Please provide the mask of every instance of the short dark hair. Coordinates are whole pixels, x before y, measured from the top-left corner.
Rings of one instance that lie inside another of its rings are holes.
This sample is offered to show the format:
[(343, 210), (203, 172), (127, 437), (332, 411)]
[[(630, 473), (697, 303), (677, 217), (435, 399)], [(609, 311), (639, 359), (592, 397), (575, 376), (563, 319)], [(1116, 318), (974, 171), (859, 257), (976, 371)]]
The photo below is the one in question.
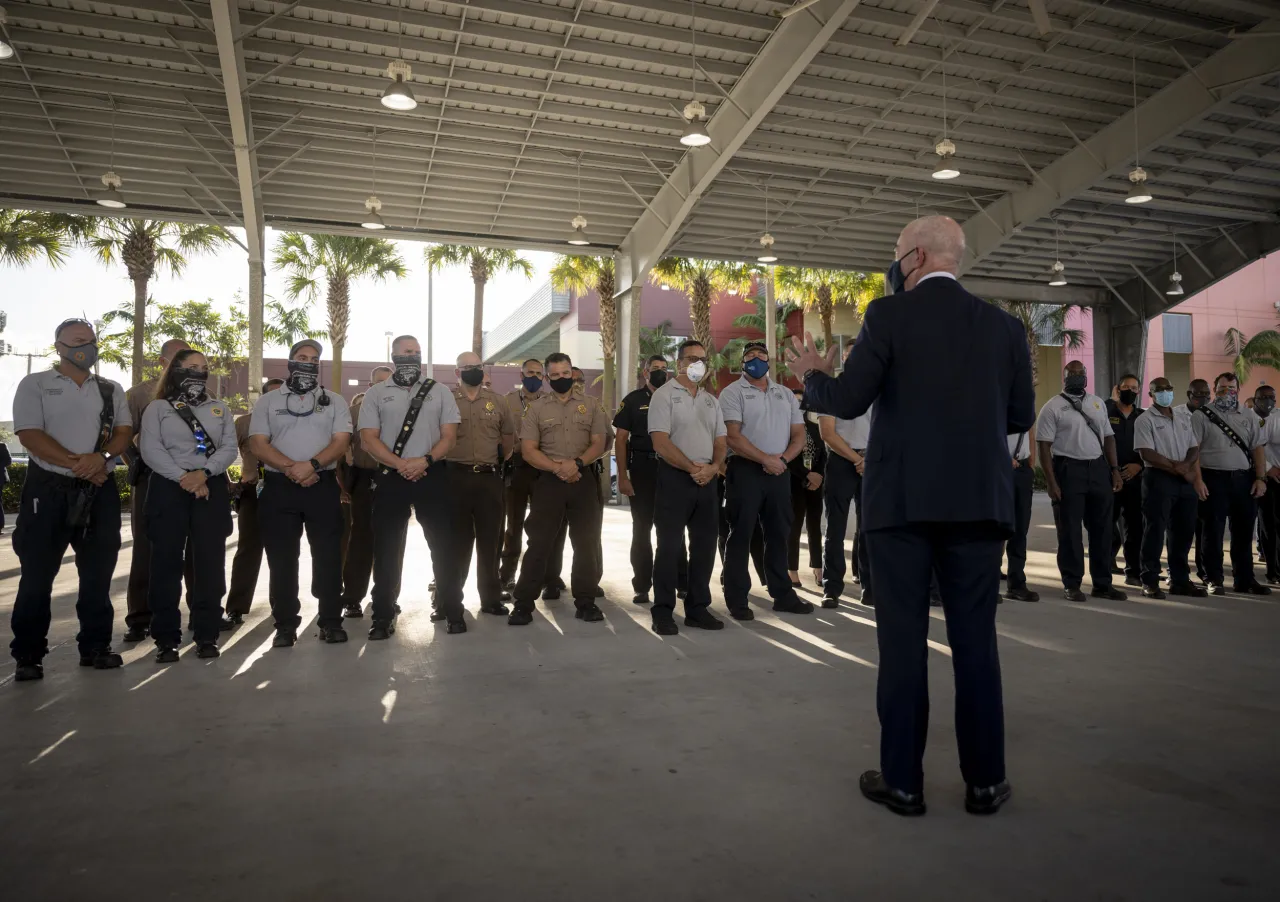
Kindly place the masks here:
[(269, 386), (276, 385), (284, 385), (285, 380), (277, 377), (265, 380), (262, 386), (262, 393), (272, 390)]
[(1215, 377), (1213, 384), (1215, 388), (1218, 383), (1224, 379), (1239, 384), (1239, 379), (1236, 373), (1232, 372), (1224, 372)]
[(668, 363), (667, 359), (662, 355), (655, 354), (650, 356), (646, 362), (646, 366), (650, 366), (652, 364), (656, 362), (661, 362)]
[(1193, 387), (1198, 384), (1201, 384), (1209, 388), (1209, 384), (1207, 380), (1200, 378), (1196, 378), (1189, 381), (1189, 388)]
[(1124, 382), (1131, 379), (1140, 384), (1140, 380), (1138, 376), (1132, 373), (1126, 373), (1120, 377), (1116, 384), (1117, 387)]
[(687, 339), (681, 343), (678, 347), (676, 355), (678, 359), (682, 357), (685, 350), (691, 347), (705, 348), (705, 346), (699, 341), (695, 339)]
[(394, 337), (391, 343), (392, 350), (402, 341), (407, 340), (417, 341), (417, 337), (409, 334), (405, 334)]
[(1260, 392), (1265, 391), (1276, 392), (1275, 386), (1268, 385), (1264, 383), (1264, 384), (1259, 385), (1255, 391), (1255, 396)]
[(544, 367), (549, 370), (550, 366), (554, 363), (568, 363), (572, 366), (572, 362), (570, 356), (562, 352), (553, 352), (545, 358), (543, 363)]
[(577, 373), (583, 373), (582, 369), (576, 366), (571, 366), (571, 370)]
[(530, 363), (537, 363), (541, 366), (544, 366), (543, 362), (536, 358), (528, 358), (521, 363), (521, 370), (525, 367)]

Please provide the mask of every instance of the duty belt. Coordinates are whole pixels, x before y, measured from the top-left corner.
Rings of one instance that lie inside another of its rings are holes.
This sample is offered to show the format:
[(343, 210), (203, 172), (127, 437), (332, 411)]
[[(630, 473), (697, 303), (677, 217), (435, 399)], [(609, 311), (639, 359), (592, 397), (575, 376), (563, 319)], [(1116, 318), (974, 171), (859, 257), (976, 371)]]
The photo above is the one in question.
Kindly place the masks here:
[(629, 450), (628, 455), (628, 460), (638, 458), (642, 459), (659, 460), (659, 456), (656, 452), (648, 451)]
[(483, 473), (499, 473), (502, 469), (500, 465), (484, 464), (471, 464), (448, 461), (452, 466), (457, 468), (464, 472)]

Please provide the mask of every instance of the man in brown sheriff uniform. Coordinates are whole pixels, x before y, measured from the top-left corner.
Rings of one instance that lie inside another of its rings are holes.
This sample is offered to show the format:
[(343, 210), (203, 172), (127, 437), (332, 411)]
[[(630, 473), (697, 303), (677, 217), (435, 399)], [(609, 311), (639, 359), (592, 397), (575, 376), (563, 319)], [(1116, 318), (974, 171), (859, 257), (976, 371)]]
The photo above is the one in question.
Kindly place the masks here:
[(578, 618), (592, 623), (605, 619), (593, 597), (601, 576), (601, 561), (595, 549), (600, 535), (602, 513), (596, 481), (591, 478), (590, 466), (604, 454), (607, 418), (601, 406), (574, 395), (571, 360), (564, 353), (554, 353), (545, 362), (552, 393), (538, 398), (529, 408), (522, 421), (520, 433), (524, 462), (539, 471), (534, 481), (527, 530), (529, 542), (514, 595), (514, 609), (507, 621), (512, 625), (530, 624), (535, 600), (544, 582), (561, 522), (566, 519), (574, 551), (571, 584)]
[[(519, 439), (519, 425), (530, 405), (543, 396), (544, 370), (542, 361), (532, 358), (523, 362), (521, 369), (521, 386), (504, 396), (517, 433), (516, 447), (507, 468), (504, 497), (505, 530), (500, 568), (500, 579), (505, 590), (513, 590), (523, 543), (526, 514), (532, 490), (538, 471), (524, 460)], [(562, 568), (562, 554), (554, 553), (546, 571), (552, 576), (542, 597), (547, 600), (558, 598), (563, 585), (558, 576)]]
[[(368, 592), (373, 569), (373, 530), (372, 526), (373, 480), (379, 465), (362, 446), (357, 431), (353, 436), (348, 455), (349, 462), (339, 467), (343, 477), (343, 484), (349, 499), (350, 523), (344, 547), (343, 582), (344, 618), (358, 619), (363, 617), (363, 601)], [(371, 387), (379, 385), (392, 376), (393, 368), (384, 365), (373, 369), (370, 378)], [(351, 406), (352, 421), (357, 423), (365, 392), (354, 397)], [(407, 533), (407, 523), (401, 543), (402, 549)]]
[[(242, 624), (250, 609), (260, 571), (263, 554), (263, 546), (257, 520), (258, 501), (257, 492), (262, 474), (259, 460), (249, 447), (250, 412), (237, 417), (234, 422), (237, 442), (241, 457), (241, 471), (238, 495), (235, 502), (237, 513), (237, 548), (233, 559), (230, 586), (226, 600), (226, 616), (231, 625)], [(262, 394), (278, 389), (284, 381), (277, 378), (268, 380), (263, 384)]]
[[(123, 638), (125, 642), (137, 642), (147, 637), (151, 618), (148, 602), (148, 595), (151, 549), (146, 530), (145, 507), (149, 471), (145, 466), (137, 449), (137, 439), (144, 410), (155, 398), (159, 381), (158, 377), (135, 385), (126, 392), (126, 401), (134, 428), (134, 439), (125, 456), (128, 465), (131, 488), (130, 497), (130, 519), (133, 542), (127, 593), (126, 633)], [(162, 345), (157, 363), (162, 373), (176, 353), (189, 347), (185, 340), (175, 338), (167, 341)], [(193, 569), (188, 561), (184, 575), (188, 593), (193, 579)]]
[(485, 370), (478, 355), (467, 351), (457, 358), (458, 385), (453, 392), (461, 417), (455, 444), (448, 454), (454, 523), (453, 538), (459, 543), (456, 550), (462, 559), (460, 566), (463, 574), (469, 570), (473, 546), (476, 552), (478, 589), (483, 613), (507, 616), (504, 593), (499, 577), (499, 567), (502, 539), (503, 494), (502, 462), (512, 454), (516, 424), (504, 399), (482, 385)]

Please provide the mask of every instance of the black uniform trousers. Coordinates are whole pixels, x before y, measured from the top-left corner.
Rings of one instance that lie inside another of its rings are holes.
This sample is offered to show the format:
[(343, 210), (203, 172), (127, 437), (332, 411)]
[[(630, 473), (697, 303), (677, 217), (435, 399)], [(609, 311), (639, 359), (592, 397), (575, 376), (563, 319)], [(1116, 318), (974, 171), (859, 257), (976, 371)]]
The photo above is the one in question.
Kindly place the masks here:
[(1142, 569), (1141, 578), (1144, 586), (1158, 588), (1161, 571), (1161, 553), (1167, 542), (1170, 585), (1177, 588), (1190, 582), (1188, 557), (1197, 523), (1198, 499), (1194, 487), (1183, 478), (1152, 467), (1146, 467), (1141, 477), (1144, 525), (1141, 553)]
[(343, 525), (339, 488), (334, 471), (320, 472), (319, 482), (308, 487), (299, 486), (283, 474), (268, 471), (259, 501), (258, 518), (270, 571), (270, 599), (275, 625), (278, 629), (295, 630), (300, 626), (299, 567), (301, 538), (305, 529), (312, 560), (312, 594), (318, 598), (318, 624), (322, 629), (342, 626), (341, 583), (341, 540)]
[(766, 473), (761, 465), (740, 457), (729, 459), (726, 481), (726, 512), (730, 528), (725, 551), (724, 588), (726, 603), (731, 610), (747, 608), (751, 583), (747, 568), (752, 535), (758, 526), (762, 528), (765, 584), (774, 602), (797, 599), (787, 571), (787, 549), (792, 521), (789, 471), (775, 476)]
[(1230, 549), (1234, 588), (1245, 589), (1255, 584), (1252, 544), (1257, 505), (1251, 493), (1254, 476), (1253, 470), (1216, 470), (1202, 467), (1202, 476), (1209, 494), (1205, 503), (1206, 513), (1202, 543), (1202, 557), (1206, 580), (1214, 585), (1224, 583), (1223, 541), (1228, 520), (1231, 528), (1231, 545)]
[(1025, 589), (1027, 582), (1025, 572), (1028, 533), (1031, 519), (1033, 495), (1034, 474), (1029, 458), (1020, 462), (1020, 466), (1013, 471), (1014, 497), (1014, 532), (1007, 541), (1005, 551), (1008, 562), (1007, 577), (1007, 588), (1012, 589)]
[(570, 586), (575, 604), (581, 607), (594, 602), (594, 591), (602, 576), (601, 560), (596, 550), (601, 528), (602, 512), (596, 479), (588, 470), (574, 483), (564, 482), (553, 474), (541, 472), (533, 483), (526, 528), (528, 543), (514, 595), (514, 605), (517, 610), (532, 611), (540, 590), (546, 583), (561, 523), (567, 521), (568, 533), (574, 550)]
[(1084, 549), (1082, 528), (1089, 534), (1089, 569), (1093, 590), (1105, 589), (1111, 586), (1112, 541), (1111, 534), (1114, 493), (1112, 489), (1110, 468), (1104, 457), (1086, 461), (1054, 455), (1052, 465), (1063, 497), (1053, 505), (1058, 541), (1057, 561), (1064, 588), (1079, 589), (1084, 575)]
[(928, 651), (930, 583), (936, 577), (945, 616), (955, 682), (955, 726), (962, 777), (967, 784), (982, 787), (995, 785), (1005, 778), (1002, 690), (995, 626), (1000, 557), (1008, 535), (994, 526), (974, 523), (912, 525), (863, 533), (875, 576), (877, 636), (879, 651), (877, 706), (881, 727), (880, 764), (886, 783), (910, 794), (921, 792), (929, 713), (928, 678)]
[[(352, 481), (350, 510), (351, 518), (350, 529), (343, 569), (343, 605), (360, 605), (368, 593), (373, 572), (374, 550), (373, 508), (374, 500), (374, 481), (377, 470), (352, 466)], [(407, 518), (402, 525), (399, 541), (399, 558), (403, 559), (408, 523)], [(401, 585), (397, 582), (393, 595), (398, 599)]]
[[(667, 467), (651, 452), (628, 452), (628, 472), (635, 493), (629, 498), (633, 525), (630, 558), (633, 571), (632, 585), (635, 593), (647, 593), (654, 584), (655, 559), (651, 536), (656, 520), (656, 501), (660, 471)], [(682, 540), (678, 559), (677, 589), (686, 589), (688, 584), (688, 557)]]
[(800, 541), (803, 533), (807, 530), (809, 567), (813, 569), (822, 567), (822, 530), (823, 494), (820, 488), (816, 490), (808, 490), (806, 479), (798, 479), (793, 474), (791, 488), (792, 514), (792, 526), (788, 542), (788, 570), (798, 571), (800, 567)]
[(449, 463), (448, 484), (453, 496), (450, 506), (453, 518), (452, 535), (459, 544), (456, 565), (464, 582), (470, 567), (474, 547), (477, 564), (477, 583), (481, 604), (485, 606), (498, 606), (502, 604), (499, 571), (503, 537), (503, 480), (499, 468), (489, 472), (478, 472), (468, 465)]
[(435, 605), (451, 623), (463, 620), (462, 594), (466, 571), (457, 559), (458, 545), (451, 534), (454, 524), (450, 508), (451, 492), (449, 483), (457, 473), (445, 460), (431, 465), (420, 479), (411, 483), (394, 471), (376, 474), (373, 503), (373, 566), (372, 619), (375, 624), (391, 624), (397, 613), (396, 604), (401, 584), (405, 550), (405, 538), (411, 506), (427, 540), (436, 588)]
[[(516, 576), (524, 539), (525, 522), (534, 484), (540, 471), (528, 464), (517, 454), (512, 459), (512, 466), (505, 483), (504, 498), (504, 509), (505, 525), (500, 567), (500, 579), (504, 585), (513, 582)], [(560, 586), (559, 575), (562, 571), (564, 539), (560, 538), (546, 566), (547, 573), (551, 578), (547, 584)], [(561, 532), (567, 536), (567, 526), (563, 526)]]
[(1124, 570), (1126, 576), (1139, 577), (1141, 573), (1141, 547), (1143, 535), (1143, 504), (1142, 473), (1124, 483), (1121, 492), (1114, 494), (1112, 544), (1112, 564), (1116, 567), (1118, 553), (1123, 550), (1125, 559)]
[[(727, 505), (725, 499), (727, 476), (713, 481), (717, 484), (717, 493), (720, 505), (718, 523), (718, 538), (717, 545), (722, 565), (720, 580), (722, 587), (725, 579), (723, 566), (726, 560), (726, 549), (730, 528)], [(765, 585), (764, 554), (763, 533), (758, 524), (751, 537), (750, 556), (755, 573), (760, 584)]]
[(233, 530), (228, 485), (225, 474), (207, 480), (208, 498), (198, 499), (174, 481), (153, 472), (148, 478), (147, 509), (147, 527), (152, 546), (148, 596), (148, 606), (151, 613), (151, 634), (157, 643), (177, 647), (182, 638), (180, 605), (183, 573), (189, 560), (195, 576), (188, 601), (194, 638), (197, 643), (217, 641), (220, 627), (222, 597), (226, 590), (226, 541)]
[(47, 635), (51, 619), (51, 591), (68, 544), (74, 549), (79, 581), (76, 609), (80, 627), (76, 640), (82, 655), (110, 646), (114, 612), (108, 592), (121, 544), (121, 519), (119, 493), (112, 477), (93, 493), (89, 527), (73, 528), (66, 523), (73, 496), (90, 484), (49, 472), (35, 463), (30, 464), (22, 492), (21, 505), (12, 542), (20, 564), (20, 578), (11, 618), (12, 633), (11, 652), (16, 661), (38, 663), (47, 652)]
[(256, 484), (244, 484), (236, 504), (237, 549), (233, 558), (230, 585), (226, 600), (226, 610), (228, 614), (248, 615), (260, 572), (263, 554), (262, 537), (258, 521), (259, 503)]
[[(654, 576), (654, 599), (652, 614), (654, 621), (672, 620), (683, 568), (686, 589), (685, 614), (690, 617), (711, 604), (710, 581), (715, 563), (719, 506), (718, 477), (700, 487), (688, 473), (660, 462), (656, 475), (654, 517), (658, 537)], [(685, 532), (688, 531), (688, 555), (686, 560)]]
[(828, 455), (824, 478), (823, 493), (826, 511), (826, 537), (822, 560), (824, 597), (839, 598), (845, 589), (845, 554), (844, 543), (850, 506), (854, 506), (857, 523), (854, 545), (855, 572), (859, 574), (864, 592), (871, 589), (870, 579), (871, 567), (862, 531), (861, 494), (862, 476), (851, 461), (833, 453)]
[[(149, 590), (148, 584), (151, 567), (151, 543), (146, 514), (146, 503), (151, 472), (148, 470), (138, 483), (130, 488), (130, 519), (132, 539), (130, 569), (126, 597), (126, 626), (149, 629), (152, 614), (148, 606)], [(193, 584), (193, 571), (189, 562), (184, 568), (184, 578), (187, 595), (191, 597)]]
[(1277, 549), (1280, 538), (1276, 531), (1280, 523), (1280, 483), (1270, 478), (1267, 483), (1267, 493), (1257, 501), (1259, 526), (1259, 535), (1261, 556), (1266, 566), (1266, 577), (1269, 582), (1280, 582), (1280, 554)]

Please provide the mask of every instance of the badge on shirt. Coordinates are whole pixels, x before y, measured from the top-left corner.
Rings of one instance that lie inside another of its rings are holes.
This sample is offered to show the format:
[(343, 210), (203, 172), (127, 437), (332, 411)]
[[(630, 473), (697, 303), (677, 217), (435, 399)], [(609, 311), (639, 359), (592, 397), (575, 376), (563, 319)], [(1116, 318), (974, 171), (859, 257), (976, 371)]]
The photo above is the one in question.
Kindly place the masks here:
[(183, 409), (187, 407), (186, 403), (180, 400), (176, 400), (172, 402), (172, 405), (175, 410), (179, 409)]
[(211, 408), (211, 413), (215, 416), (219, 417), (223, 416), (223, 409), (219, 407), (215, 406)]
[(1097, 410), (1101, 410), (1101, 406), (1099, 402), (1095, 401), (1093, 407)]
[(585, 414), (588, 412), (585, 404), (579, 404), (577, 409), (580, 414)]
[(495, 405), (493, 401), (487, 401), (485, 407), (485, 411), (491, 412), (495, 409)]
[(1121, 419), (1118, 417), (1111, 417), (1110, 422), (1114, 425), (1118, 425), (1121, 423)]
[(625, 401), (623, 401), (619, 403), (619, 405), (617, 411), (619, 413), (624, 409), (625, 405)]

